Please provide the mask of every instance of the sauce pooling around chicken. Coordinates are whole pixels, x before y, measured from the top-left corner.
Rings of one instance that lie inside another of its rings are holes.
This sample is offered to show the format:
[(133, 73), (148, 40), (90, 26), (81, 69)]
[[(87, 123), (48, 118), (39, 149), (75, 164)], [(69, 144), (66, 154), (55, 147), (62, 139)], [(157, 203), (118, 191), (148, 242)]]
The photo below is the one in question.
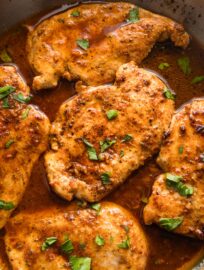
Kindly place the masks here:
[[(191, 83), (198, 76), (204, 76), (204, 65), (200, 60), (203, 54), (198, 45), (192, 42), (188, 48), (184, 51), (174, 47), (169, 42), (156, 46), (146, 60), (140, 66), (153, 70), (157, 72), (167, 80), (170, 86), (177, 93), (176, 102), (177, 108), (194, 97), (200, 97), (204, 95), (204, 81), (199, 83)], [(143, 226), (148, 238), (150, 249), (150, 254), (147, 269), (152, 270), (156, 269), (169, 270), (176, 269), (180, 267), (196, 256), (199, 258), (204, 251), (204, 244), (200, 241), (170, 234), (154, 226)], [(109, 195), (104, 201), (111, 201), (119, 204), (132, 212), (143, 223), (141, 212), (150, 193), (153, 182), (161, 172), (155, 162), (155, 157), (148, 163), (132, 175), (125, 184)], [(30, 184), (17, 211), (18, 212), (23, 210), (33, 214), (40, 209), (47, 209), (51, 206), (55, 205), (62, 207), (67, 204), (52, 193), (48, 186), (45, 171), (43, 164), (43, 158), (35, 166), (31, 177)], [(31, 85), (33, 77), (33, 73), (29, 67), (26, 57), (25, 50), (27, 30), (21, 26), (0, 37), (0, 52), (5, 48), (14, 63), (18, 66), (20, 71), (25, 78), (27, 83)], [(35, 94), (31, 103), (38, 105), (42, 111), (46, 113), (52, 122), (55, 119), (56, 113), (63, 102), (75, 94), (74, 85), (75, 84), (62, 80), (56, 88)], [(190, 74), (185, 74), (181, 69), (183, 60), (184, 65), (189, 61), (183, 59), (189, 59)], [(37, 23), (41, 17), (37, 16), (23, 23), (29, 25)], [(0, 232), (0, 252), (4, 254), (4, 246), (2, 241), (4, 232)], [(180, 66), (178, 65), (179, 60)]]

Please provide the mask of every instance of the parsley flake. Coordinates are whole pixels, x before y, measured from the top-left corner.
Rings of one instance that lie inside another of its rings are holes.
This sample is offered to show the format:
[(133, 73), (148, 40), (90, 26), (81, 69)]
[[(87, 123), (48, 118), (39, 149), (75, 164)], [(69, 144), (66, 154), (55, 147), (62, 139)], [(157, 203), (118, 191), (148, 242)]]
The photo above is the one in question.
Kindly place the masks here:
[(190, 60), (188, 57), (182, 57), (178, 59), (177, 63), (178, 65), (185, 75), (189, 75), (191, 73)]
[(16, 90), (13, 86), (7, 85), (9, 86), (0, 87), (0, 100), (5, 98), (9, 95)]
[(125, 249), (129, 249), (130, 247), (130, 240), (129, 235), (126, 240), (122, 241), (119, 245), (118, 243), (118, 248)]
[(6, 150), (7, 149), (11, 148), (10, 147), (15, 141), (11, 139), (12, 140), (7, 141), (5, 145)]
[(62, 244), (60, 248), (62, 252), (68, 255), (74, 250), (74, 248), (71, 240), (70, 239), (66, 239), (68, 240), (65, 240), (63, 244)]
[(133, 139), (132, 135), (128, 134), (126, 134), (122, 140), (122, 142), (127, 142)]
[(13, 98), (17, 101), (21, 103), (28, 103), (31, 99), (31, 97), (29, 96), (25, 96), (21, 93), (17, 93), (19, 94), (13, 95)]
[(6, 49), (3, 49), (0, 53), (0, 58), (4, 63), (8, 63), (12, 62), (12, 59), (8, 53)]
[(80, 12), (78, 10), (74, 10), (71, 14), (71, 16), (75, 17), (79, 17), (80, 16)]
[(105, 172), (101, 174), (101, 180), (103, 184), (103, 185), (107, 185), (111, 183), (110, 178), (110, 173), (109, 172)]
[(2, 106), (5, 110), (6, 109), (10, 108), (10, 103), (9, 105), (8, 97), (6, 97), (3, 99), (3, 103)]
[(139, 9), (140, 8), (136, 7), (134, 8), (129, 11), (129, 15), (127, 20), (125, 21), (133, 23), (135, 22), (138, 22), (140, 18), (139, 17)]
[(71, 267), (72, 270), (91, 270), (91, 258), (87, 257), (82, 257), (70, 256), (69, 260)]
[(107, 115), (108, 120), (112, 120), (116, 118), (118, 115), (118, 111), (113, 109), (111, 110), (110, 110), (106, 112), (106, 117)]
[(163, 91), (163, 93), (164, 97), (168, 99), (175, 100), (176, 94), (174, 94), (171, 90), (166, 87)]
[(105, 243), (105, 241), (103, 237), (99, 235), (98, 234), (95, 238), (95, 243), (99, 246), (103, 246)]
[(31, 109), (29, 106), (28, 108), (25, 109), (27, 110), (24, 110), (21, 116), (21, 117), (24, 121), (28, 116)]
[(87, 39), (78, 39), (77, 41), (77, 45), (81, 48), (85, 50), (87, 50), (88, 49), (90, 45), (89, 44), (89, 40)]
[(180, 146), (178, 150), (179, 154), (183, 154), (184, 148), (183, 146)]
[(94, 203), (96, 204), (92, 204), (90, 207), (98, 213), (100, 212), (101, 208), (101, 204), (99, 203)]
[(84, 138), (82, 138), (83, 143), (85, 144), (87, 149), (88, 155), (90, 160), (96, 160), (94, 161), (98, 160), (98, 157), (95, 149), (91, 143), (87, 140)]
[(203, 81), (204, 81), (204, 76), (196, 76), (196, 78), (195, 76), (191, 82), (193, 84), (197, 84)]
[(46, 239), (43, 243), (41, 247), (41, 250), (44, 251), (54, 244), (55, 243), (57, 242), (57, 237), (50, 237), (46, 238)]
[(116, 140), (111, 140), (108, 138), (107, 137), (104, 141), (100, 141), (101, 153), (102, 153), (109, 148), (114, 144), (116, 143)]
[(168, 63), (164, 62), (165, 63), (160, 63), (158, 66), (159, 69), (162, 70), (163, 70), (170, 67), (170, 65)]
[(183, 221), (183, 217), (179, 217), (175, 218), (160, 218), (159, 223), (160, 226), (168, 231), (170, 231), (174, 230), (181, 225)]
[(8, 211), (14, 209), (15, 207), (13, 203), (11, 202), (7, 202), (3, 200), (0, 200), (0, 209)]

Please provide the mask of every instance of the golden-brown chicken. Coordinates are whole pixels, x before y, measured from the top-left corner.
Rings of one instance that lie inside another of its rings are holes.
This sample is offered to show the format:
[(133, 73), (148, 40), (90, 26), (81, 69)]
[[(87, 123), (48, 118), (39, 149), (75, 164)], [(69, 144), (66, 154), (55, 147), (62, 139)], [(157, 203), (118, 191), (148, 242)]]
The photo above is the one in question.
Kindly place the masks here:
[(154, 45), (158, 41), (163, 41), (169, 38), (173, 41), (176, 46), (186, 47), (189, 42), (189, 36), (184, 30), (182, 26), (171, 20), (162, 16), (157, 15), (137, 7), (129, 3), (108, 3), (104, 4), (97, 4), (81, 5), (50, 18), (41, 23), (29, 33), (27, 45), (28, 60), (36, 75), (33, 82), (33, 88), (37, 90), (56, 86), (60, 77), (70, 80), (83, 80), (86, 84), (94, 86), (114, 81), (116, 70), (123, 64), (133, 60), (138, 64), (148, 55)]
[(1, 162), (0, 171), (0, 229), (4, 226), (11, 213), (16, 207), (22, 197), (28, 183), (32, 168), (35, 162), (41, 153), (46, 150), (48, 138), (49, 126), (49, 119), (35, 107), (31, 105), (26, 104), (29, 100), (29, 89), (23, 80), (17, 72), (16, 68), (12, 66), (0, 66), (0, 164)]
[[(13, 270), (27, 270), (25, 269), (40, 270), (48, 269), (51, 270), (59, 270), (64, 269), (73, 270), (78, 269), (91, 270), (132, 270), (144, 270), (147, 262), (148, 250), (146, 238), (138, 222), (129, 212), (117, 205), (112, 203), (104, 203), (92, 205), (92, 209), (84, 209), (72, 211), (68, 209), (61, 210), (51, 209), (33, 214), (21, 213), (11, 219), (6, 227), (7, 232), (5, 237), (6, 249)], [(81, 267), (78, 266), (81, 262)]]
[(195, 100), (186, 105), (179, 111), (173, 117), (169, 132), (162, 148), (157, 162), (166, 173), (159, 176), (154, 183), (152, 194), (147, 205), (144, 210), (144, 219), (146, 224), (156, 223), (167, 230), (201, 239), (204, 239), (204, 136), (204, 100)]
[(61, 106), (56, 119), (52, 124), (50, 138), (51, 150), (46, 153), (45, 158), (46, 168), (50, 185), (55, 192), (67, 200), (71, 200), (73, 196), (93, 202), (101, 199), (117, 186), (125, 181), (132, 171), (143, 165), (146, 160), (159, 150), (160, 145), (164, 131), (168, 128), (174, 108), (174, 104), (173, 100), (167, 99), (164, 94), (165, 84), (156, 76), (152, 73), (138, 68), (132, 62), (121, 66), (117, 73), (115, 84), (95, 87), (83, 87), (83, 92), (71, 99), (67, 101)]

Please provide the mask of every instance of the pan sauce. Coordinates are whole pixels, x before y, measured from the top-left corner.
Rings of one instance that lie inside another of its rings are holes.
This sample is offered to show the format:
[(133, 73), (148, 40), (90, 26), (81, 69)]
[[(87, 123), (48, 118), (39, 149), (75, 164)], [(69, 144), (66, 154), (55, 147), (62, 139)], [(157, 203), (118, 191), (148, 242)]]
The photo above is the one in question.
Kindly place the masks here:
[[(187, 50), (183, 51), (175, 47), (170, 43), (161, 44), (156, 46), (148, 57), (141, 66), (157, 72), (167, 80), (171, 88), (177, 93), (176, 104), (177, 108), (194, 97), (199, 97), (204, 96), (204, 82), (194, 85), (191, 84), (191, 80), (196, 76), (204, 75), (204, 64), (201, 60), (204, 53), (193, 40)], [(142, 225), (148, 237), (150, 252), (149, 260), (147, 270), (152, 270), (156, 269), (165, 270), (173, 270), (184, 266), (183, 269), (190, 269), (204, 254), (204, 244), (200, 241), (172, 234), (164, 231), (155, 226), (146, 226)], [(155, 157), (143, 167), (136, 172), (119, 188), (103, 200), (112, 201), (121, 205), (132, 212), (140, 221), (143, 225), (142, 216), (142, 210), (144, 206), (144, 198), (148, 197), (151, 191), (151, 187), (155, 178), (161, 171), (155, 163)], [(48, 208), (53, 205), (58, 205), (62, 208), (66, 203), (60, 199), (53, 193), (49, 189), (43, 164), (43, 157), (34, 167), (29, 185), (23, 199), (16, 212), (24, 210), (34, 213), (40, 209)], [(26, 59), (25, 48), (27, 30), (24, 26), (19, 26), (0, 38), (0, 50), (6, 47), (14, 62), (17, 66), (29, 85), (31, 85), (33, 75)], [(67, 99), (75, 94), (74, 83), (70, 83), (66, 81), (62, 80), (56, 89), (45, 90), (37, 94), (33, 93), (32, 103), (38, 105), (41, 110), (47, 114), (51, 121), (53, 121), (60, 105)], [(191, 75), (185, 76), (177, 65), (177, 59), (184, 55), (190, 57), (192, 71)], [(25, 22), (24, 25), (35, 25), (46, 14), (41, 14)], [(2, 240), (4, 232), (3, 229), (0, 233), (0, 253), (5, 254), (3, 241)], [(170, 67), (162, 71), (158, 69), (158, 65), (164, 62), (170, 63)], [(190, 259), (192, 263), (185, 267), (185, 265)]]

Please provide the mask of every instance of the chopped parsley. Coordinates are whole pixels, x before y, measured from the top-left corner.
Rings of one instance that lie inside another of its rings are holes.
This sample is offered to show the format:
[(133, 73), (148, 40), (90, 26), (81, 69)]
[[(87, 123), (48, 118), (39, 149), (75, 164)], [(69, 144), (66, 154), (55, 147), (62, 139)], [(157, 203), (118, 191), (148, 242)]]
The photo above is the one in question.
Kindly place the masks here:
[(0, 87), (0, 100), (5, 98), (9, 95), (16, 90), (13, 86), (7, 85), (9, 86)]
[(176, 218), (160, 218), (159, 223), (160, 226), (165, 229), (169, 231), (175, 230), (175, 229), (181, 225), (183, 221), (183, 217), (178, 217)]
[(118, 115), (118, 111), (113, 109), (108, 111), (107, 110), (106, 115), (109, 121), (110, 120), (115, 119)]
[(83, 143), (85, 144), (87, 149), (88, 155), (90, 160), (94, 160), (94, 161), (98, 160), (98, 156), (97, 155), (96, 150), (90, 142), (84, 138), (82, 138)]
[(120, 152), (120, 157), (123, 157), (124, 155), (124, 151), (122, 149)]
[(191, 82), (192, 84), (196, 84), (201, 82), (204, 81), (204, 76), (196, 76), (196, 78), (195, 76)]
[(159, 69), (162, 70), (163, 70), (170, 67), (170, 65), (168, 63), (164, 62), (165, 63), (160, 63), (158, 66)]
[(95, 243), (99, 246), (103, 246), (105, 243), (105, 241), (103, 237), (99, 235), (98, 234), (95, 238)]
[(119, 245), (118, 243), (118, 248), (125, 249), (129, 249), (130, 247), (130, 240), (129, 236), (125, 239), (127, 240), (122, 241)]
[(171, 173), (167, 173), (166, 176), (166, 182), (168, 187), (171, 187), (175, 189), (181, 196), (186, 196), (184, 197), (191, 196), (193, 194), (194, 190), (192, 186), (184, 184), (181, 180), (182, 180), (182, 177), (175, 175), (169, 174)]
[(108, 138), (107, 137), (104, 141), (100, 141), (101, 153), (102, 153), (109, 148), (114, 144), (116, 143), (116, 140), (111, 140)]
[(90, 207), (98, 213), (100, 212), (101, 208), (101, 204), (99, 203), (94, 203), (96, 204), (92, 204)]
[(72, 242), (70, 239), (66, 239), (63, 244), (62, 244), (60, 248), (62, 252), (66, 254), (67, 255), (69, 255), (74, 249)]
[(8, 97), (6, 97), (3, 99), (3, 103), (2, 106), (5, 110), (6, 109), (10, 108), (10, 103), (9, 105)]
[(180, 146), (178, 150), (179, 154), (183, 154), (184, 148), (183, 146)]
[(146, 197), (142, 197), (141, 199), (141, 203), (142, 202), (145, 204), (149, 203), (148, 202), (148, 198)]
[(54, 244), (55, 243), (57, 242), (57, 237), (50, 237), (46, 238), (46, 239), (43, 243), (41, 247), (41, 250), (44, 251)]
[(127, 142), (133, 139), (132, 135), (128, 134), (126, 134), (122, 140), (122, 142)]
[(129, 229), (130, 230), (128, 226), (126, 225), (121, 225), (121, 227), (126, 231), (124, 232), (129, 233)]
[(29, 113), (29, 111), (32, 109), (29, 107), (27, 108), (23, 111), (23, 112), (21, 116), (22, 119), (24, 120), (28, 117)]
[(165, 88), (163, 91), (163, 94), (165, 98), (173, 100), (175, 100), (176, 94), (174, 94), (171, 90), (166, 87)]
[(13, 203), (11, 202), (7, 202), (3, 200), (0, 200), (0, 209), (9, 211), (10, 210), (14, 209), (15, 207)]
[(177, 62), (178, 64), (178, 65), (185, 75), (189, 75), (191, 73), (190, 60), (188, 57), (183, 57), (179, 58)]
[(105, 172), (101, 174), (101, 180), (103, 184), (103, 185), (107, 185), (111, 183), (110, 178), (110, 173), (109, 172)]
[(80, 16), (80, 12), (78, 10), (74, 10), (71, 14), (71, 16), (75, 17), (79, 17)]
[(72, 270), (91, 270), (91, 258), (87, 257), (82, 257), (70, 256), (69, 260), (71, 267)]
[(136, 7), (134, 8), (129, 11), (129, 15), (126, 21), (128, 22), (135, 23), (133, 22), (138, 22), (140, 18), (139, 17), (139, 9), (140, 8)]
[(14, 140), (10, 139), (12, 140), (7, 141), (5, 145), (5, 148), (7, 149), (11, 148), (10, 147), (14, 142)]
[(77, 205), (80, 207), (85, 208), (87, 206), (87, 202), (83, 200), (77, 200)]
[(17, 101), (21, 103), (28, 103), (31, 99), (30, 95), (29, 97), (28, 95), (27, 97), (22, 94), (23, 93), (17, 93), (19, 94), (13, 95), (13, 98)]
[(87, 39), (78, 39), (77, 41), (77, 45), (81, 48), (85, 50), (87, 50), (89, 47), (89, 40)]
[(0, 53), (0, 58), (4, 63), (8, 63), (12, 62), (12, 59), (8, 53), (6, 49), (3, 49)]

